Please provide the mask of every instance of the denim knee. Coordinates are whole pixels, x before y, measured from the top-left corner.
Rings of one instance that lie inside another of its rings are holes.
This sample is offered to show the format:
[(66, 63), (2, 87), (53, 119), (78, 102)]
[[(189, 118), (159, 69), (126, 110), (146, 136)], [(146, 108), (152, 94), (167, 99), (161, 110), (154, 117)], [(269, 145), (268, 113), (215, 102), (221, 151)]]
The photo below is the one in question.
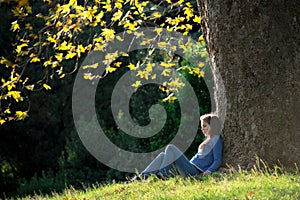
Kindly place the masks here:
[(175, 145), (171, 144), (168, 144), (166, 148), (166, 151), (170, 149), (178, 149)]

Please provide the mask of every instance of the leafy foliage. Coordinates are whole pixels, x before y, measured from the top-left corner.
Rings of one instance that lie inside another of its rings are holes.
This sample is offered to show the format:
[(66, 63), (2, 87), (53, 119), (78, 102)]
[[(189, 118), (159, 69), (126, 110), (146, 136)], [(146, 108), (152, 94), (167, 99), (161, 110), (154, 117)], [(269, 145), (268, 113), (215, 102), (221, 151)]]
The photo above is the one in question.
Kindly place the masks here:
[[(2, 56), (0, 60), (1, 71), (6, 72), (0, 75), (2, 80), (0, 99), (1, 104), (0, 111), (0, 124), (13, 120), (22, 120), (28, 116), (30, 105), (28, 93), (41, 90), (51, 90), (51, 80), (64, 77), (77, 70), (81, 58), (92, 50), (101, 51), (107, 53), (103, 62), (107, 73), (98, 75), (89, 72), (89, 68), (97, 68), (97, 65), (85, 66), (87, 72), (83, 75), (87, 79), (102, 78), (118, 69), (124, 62), (111, 62), (119, 57), (129, 56), (126, 52), (109, 52), (108, 42), (125, 40), (115, 33), (124, 31), (129, 34), (134, 35), (135, 40), (141, 40), (141, 44), (148, 48), (148, 54), (145, 60), (135, 60), (126, 64), (130, 69), (136, 71), (136, 75), (142, 79), (154, 78), (158, 75), (153, 71), (153, 42), (157, 42), (161, 48), (173, 50), (177, 46), (184, 50), (190, 45), (190, 41), (184, 43), (180, 40), (176, 46), (169, 44), (171, 39), (159, 38), (163, 27), (171, 32), (179, 31), (186, 35), (193, 31), (198, 30), (201, 19), (195, 13), (195, 5), (188, 1), (183, 0), (173, 1), (158, 1), (119, 0), (113, 1), (108, 0), (84, 1), (71, 0), (67, 2), (46, 0), (34, 6), (27, 0), (19, 0), (16, 5), (11, 5), (13, 17), (10, 30), (14, 40), (11, 42), (13, 55)], [(175, 88), (183, 86), (172, 75), (174, 70), (180, 70), (176, 56), (167, 53), (160, 65), (166, 69), (162, 72), (162, 76), (170, 76), (170, 84)], [(146, 39), (139, 31), (140, 27), (155, 27), (155, 36)], [(199, 66), (189, 66), (191, 73), (203, 76), (202, 68), (204, 64), (199, 62)], [(28, 105), (17, 106), (26, 100)], [(140, 82), (136, 82), (133, 86), (137, 87)], [(11, 0), (6, 2), (13, 4)], [(200, 36), (199, 42), (203, 42)]]

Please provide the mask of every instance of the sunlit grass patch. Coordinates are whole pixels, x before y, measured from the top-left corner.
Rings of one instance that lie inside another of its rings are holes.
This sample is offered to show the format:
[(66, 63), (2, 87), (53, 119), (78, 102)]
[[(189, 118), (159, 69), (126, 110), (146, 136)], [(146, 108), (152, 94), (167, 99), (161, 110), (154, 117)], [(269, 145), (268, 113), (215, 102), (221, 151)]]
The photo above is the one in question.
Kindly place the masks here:
[(165, 181), (161, 180), (154, 176), (145, 181), (130, 183), (131, 184), (121, 183), (114, 183), (102, 185), (95, 185), (80, 191), (72, 188), (66, 190), (61, 194), (56, 194), (54, 193), (50, 196), (40, 196), (28, 197), (24, 199), (63, 199), (67, 200), (82, 199), (150, 199), (221, 199), (276, 199), (300, 199), (300, 180), (299, 171), (291, 173), (284, 172), (281, 168), (275, 168), (271, 170), (268, 168), (258, 170), (258, 168), (254, 168), (252, 171), (234, 170), (232, 169), (225, 173), (214, 172), (211, 176), (201, 177), (195, 177), (185, 178), (177, 177), (171, 178)]

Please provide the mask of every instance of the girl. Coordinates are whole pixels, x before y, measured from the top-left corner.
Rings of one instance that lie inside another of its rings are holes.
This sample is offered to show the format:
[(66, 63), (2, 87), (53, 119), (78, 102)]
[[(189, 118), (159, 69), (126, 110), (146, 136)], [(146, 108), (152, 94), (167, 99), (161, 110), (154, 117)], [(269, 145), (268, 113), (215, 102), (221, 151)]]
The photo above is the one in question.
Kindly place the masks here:
[[(202, 175), (206, 175), (210, 174), (219, 168), (221, 164), (222, 158), (222, 151), (223, 145), (222, 140), (220, 136), (222, 129), (220, 121), (218, 117), (214, 114), (206, 114), (200, 117), (201, 125), (201, 129), (206, 138), (199, 146), (198, 151), (192, 158), (191, 160), (188, 160), (186, 156), (175, 146), (171, 144), (166, 147), (165, 152), (160, 153), (146, 168), (146, 169), (141, 172), (140, 176), (144, 179), (148, 178), (150, 175), (155, 174), (164, 179), (169, 176), (172, 165), (175, 165), (177, 169), (181, 176), (185, 177), (190, 176)], [(130, 180), (133, 181), (140, 178), (136, 176)]]

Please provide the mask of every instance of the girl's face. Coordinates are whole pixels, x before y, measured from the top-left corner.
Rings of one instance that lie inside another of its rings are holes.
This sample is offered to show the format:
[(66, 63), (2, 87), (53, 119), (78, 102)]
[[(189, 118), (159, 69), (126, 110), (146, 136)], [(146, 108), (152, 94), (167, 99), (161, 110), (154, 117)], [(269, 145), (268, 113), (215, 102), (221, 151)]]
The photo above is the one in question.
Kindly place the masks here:
[(204, 135), (207, 136), (209, 135), (210, 126), (207, 122), (203, 121), (201, 123), (201, 129)]

